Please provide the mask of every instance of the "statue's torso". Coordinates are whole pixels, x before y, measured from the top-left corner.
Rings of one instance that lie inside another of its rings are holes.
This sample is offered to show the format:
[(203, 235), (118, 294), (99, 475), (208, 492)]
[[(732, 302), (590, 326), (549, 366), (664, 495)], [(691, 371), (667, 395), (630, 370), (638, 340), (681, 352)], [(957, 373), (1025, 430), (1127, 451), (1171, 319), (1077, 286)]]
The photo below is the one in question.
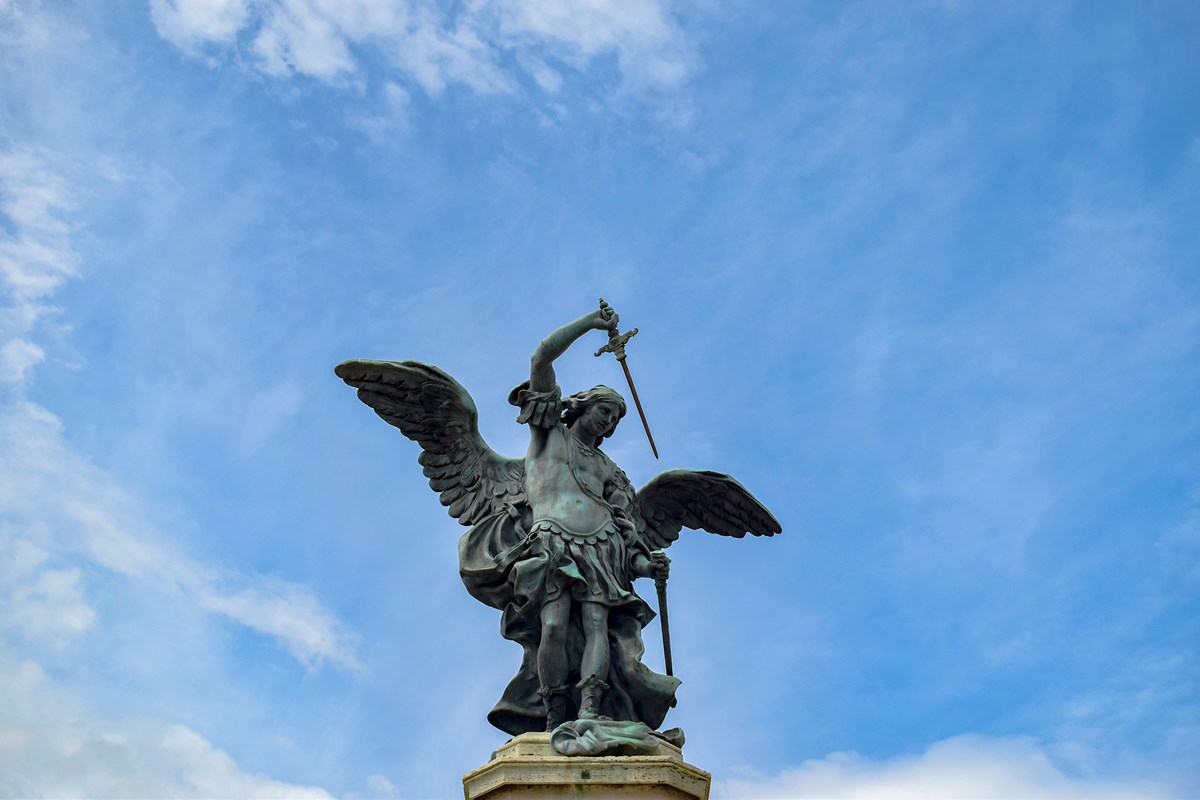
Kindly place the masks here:
[(617, 467), (600, 451), (586, 446), (561, 425), (548, 431), (540, 447), (532, 446), (526, 460), (526, 494), (534, 519), (552, 519), (569, 530), (582, 533), (594, 530), (613, 518), (609, 507), (598, 499), (604, 497), (606, 484), (613, 480)]

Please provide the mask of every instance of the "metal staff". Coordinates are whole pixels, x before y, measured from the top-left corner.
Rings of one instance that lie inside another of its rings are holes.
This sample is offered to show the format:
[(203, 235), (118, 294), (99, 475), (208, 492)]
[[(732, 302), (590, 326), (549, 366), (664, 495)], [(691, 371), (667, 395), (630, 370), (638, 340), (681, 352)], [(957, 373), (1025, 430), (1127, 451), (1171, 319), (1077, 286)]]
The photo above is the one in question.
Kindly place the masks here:
[[(597, 358), (606, 352), (612, 352), (622, 366), (629, 387), (654, 456), (658, 460), (659, 455), (655, 444), (631, 374), (626, 362), (625, 344), (639, 331), (637, 327), (623, 334), (618, 333), (615, 323), (620, 317), (613, 312), (614, 325), (609, 331), (609, 342), (594, 353)], [(604, 306), (604, 301), (602, 297), (599, 302)]]
[(660, 625), (662, 634), (665, 667), (667, 676), (673, 676), (672, 652), (670, 643), (669, 620), (666, 592), (667, 579), (663, 578), (655, 578), (655, 584), (658, 600)]

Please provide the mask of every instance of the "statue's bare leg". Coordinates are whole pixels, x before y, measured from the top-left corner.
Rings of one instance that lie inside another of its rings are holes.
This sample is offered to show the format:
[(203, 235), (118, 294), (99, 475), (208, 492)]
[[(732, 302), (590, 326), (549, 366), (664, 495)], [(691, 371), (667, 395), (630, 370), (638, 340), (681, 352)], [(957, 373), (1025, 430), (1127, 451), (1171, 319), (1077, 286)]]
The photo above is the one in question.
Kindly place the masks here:
[(571, 606), (571, 596), (564, 592), (558, 598), (545, 604), (540, 611), (541, 635), (537, 656), (538, 675), (540, 686), (539, 693), (543, 700), (547, 717), (547, 730), (551, 730), (566, 720), (566, 683), (569, 667), (567, 661), (566, 646)]
[(585, 646), (580, 672), (583, 679), (595, 676), (601, 680), (607, 680), (610, 664), (610, 648), (608, 638), (608, 607), (599, 603), (585, 601), (581, 605), (583, 630), (585, 635)]
[(593, 719), (600, 716), (599, 710), (604, 691), (608, 688), (607, 680), (611, 663), (610, 645), (608, 638), (608, 606), (593, 602), (582, 602), (581, 616), (585, 637), (585, 645), (581, 667), (581, 681), (578, 686), (581, 693), (581, 700), (579, 718), (584, 719)]

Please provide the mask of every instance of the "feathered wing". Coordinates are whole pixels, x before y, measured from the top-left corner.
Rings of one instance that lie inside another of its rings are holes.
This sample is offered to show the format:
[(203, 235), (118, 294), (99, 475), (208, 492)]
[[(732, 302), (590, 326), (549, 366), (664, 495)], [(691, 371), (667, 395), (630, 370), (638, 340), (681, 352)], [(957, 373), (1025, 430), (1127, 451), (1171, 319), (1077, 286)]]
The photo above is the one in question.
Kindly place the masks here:
[(493, 451), (479, 433), (477, 409), (468, 392), (452, 377), (438, 368), (414, 361), (398, 362), (350, 360), (335, 367), (336, 375), (358, 390), (358, 397), (384, 420), (418, 443), (423, 450), (418, 460), (429, 483), (451, 515), (465, 525), (472, 525), (509, 504), (524, 503), (525, 460), (504, 457)]
[(676, 540), (682, 527), (705, 530), (712, 533), (741, 538), (748, 533), (758, 536), (771, 536), (781, 532), (781, 525), (766, 508), (732, 477), (721, 473), (678, 469), (661, 473), (637, 492), (635, 506), (644, 524), (638, 526), (647, 544), (653, 549), (666, 548)]

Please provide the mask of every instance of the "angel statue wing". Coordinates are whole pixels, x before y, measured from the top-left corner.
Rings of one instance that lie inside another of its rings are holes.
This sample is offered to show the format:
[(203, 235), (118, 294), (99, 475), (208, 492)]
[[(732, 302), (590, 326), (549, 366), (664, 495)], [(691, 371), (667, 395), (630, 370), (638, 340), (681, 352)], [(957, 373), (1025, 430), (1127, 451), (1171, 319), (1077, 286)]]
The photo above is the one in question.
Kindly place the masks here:
[(398, 362), (351, 360), (337, 365), (334, 373), (358, 391), (358, 397), (388, 423), (419, 444), (423, 451), (418, 460), (433, 490), (440, 493), (440, 501), (461, 524), (470, 526), (510, 504), (514, 505), (525, 502), (525, 468), (523, 459), (504, 457), (492, 450), (479, 433), (477, 409), (468, 392), (452, 377), (436, 367), (413, 361)]
[(758, 536), (772, 536), (782, 531), (780, 524), (769, 511), (740, 484), (729, 476), (718, 472), (677, 469), (661, 473), (637, 492), (635, 504), (640, 520), (639, 529), (646, 543), (653, 549), (665, 549), (676, 540), (682, 527), (705, 530), (712, 533), (740, 538), (748, 533)]

